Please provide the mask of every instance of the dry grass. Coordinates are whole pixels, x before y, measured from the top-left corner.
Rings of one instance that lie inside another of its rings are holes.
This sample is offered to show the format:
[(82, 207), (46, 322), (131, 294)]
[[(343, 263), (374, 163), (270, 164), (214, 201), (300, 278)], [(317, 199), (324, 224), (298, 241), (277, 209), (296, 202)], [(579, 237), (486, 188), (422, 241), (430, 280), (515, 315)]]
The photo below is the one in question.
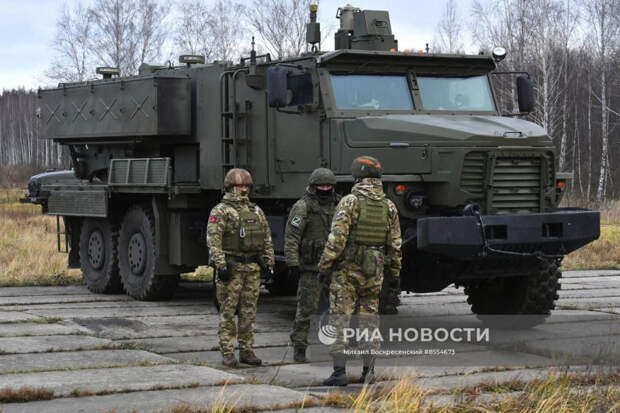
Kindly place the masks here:
[[(452, 405), (437, 405), (432, 392), (416, 386), (414, 379), (404, 377), (393, 387), (382, 388), (378, 386), (364, 387), (358, 394), (347, 394), (336, 392), (329, 393), (325, 399), (326, 405), (344, 408), (349, 412), (362, 413), (420, 412), (429, 413), (446, 413), (450, 412), (471, 413), (501, 412), (510, 413), (536, 413), (541, 412), (566, 413), (597, 412), (606, 413), (616, 412), (620, 405), (620, 390), (617, 385), (618, 372), (602, 376), (586, 376), (551, 373), (543, 379), (528, 382), (514, 381), (485, 386), (479, 386), (474, 389), (461, 389), (456, 391), (455, 396), (462, 395), (464, 390), (471, 401)], [(490, 392), (494, 396), (491, 401), (477, 402), (475, 397), (482, 392)], [(523, 392), (510, 394), (515, 391)], [(584, 389), (583, 385), (590, 386)]]
[(17, 199), (24, 194), (26, 190), (14, 189), (2, 189), (0, 193), (0, 285), (64, 285), (81, 283), (81, 273), (74, 270), (70, 272), (67, 268), (67, 255), (56, 252), (56, 222), (54, 217), (41, 215), (41, 208), (35, 205), (27, 204), (20, 204)]
[(610, 269), (620, 269), (620, 224), (614, 225), (610, 224), (601, 226), (601, 235), (599, 239), (569, 254), (563, 259), (562, 270)]
[[(67, 255), (57, 252), (56, 221), (55, 217), (42, 215), (40, 206), (36, 205), (19, 203), (19, 199), (28, 191), (18, 188), (0, 188), (0, 286), (51, 285), (82, 285), (81, 271), (67, 268)], [(182, 274), (183, 280), (198, 282), (210, 282), (213, 276), (211, 268), (204, 266), (191, 273)]]
[(34, 388), (26, 386), (17, 389), (6, 389), (0, 391), (0, 403), (12, 403), (27, 402), (41, 400), (51, 400), (54, 396), (54, 391), (42, 388)]

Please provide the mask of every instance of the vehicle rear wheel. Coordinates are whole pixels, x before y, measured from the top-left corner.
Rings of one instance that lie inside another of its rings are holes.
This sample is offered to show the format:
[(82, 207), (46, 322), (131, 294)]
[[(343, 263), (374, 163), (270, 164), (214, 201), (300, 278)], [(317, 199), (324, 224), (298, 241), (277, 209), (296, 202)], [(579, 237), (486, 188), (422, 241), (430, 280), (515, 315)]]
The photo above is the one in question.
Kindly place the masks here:
[(123, 219), (120, 231), (118, 256), (121, 279), (126, 292), (132, 297), (139, 300), (160, 300), (169, 298), (173, 295), (179, 280), (179, 275), (157, 274), (155, 271), (157, 255), (156, 237), (154, 219), (148, 207), (134, 206), (128, 210)]
[(83, 278), (87, 287), (91, 292), (108, 294), (121, 292), (122, 290), (117, 257), (118, 233), (118, 226), (114, 221), (110, 220), (90, 218), (85, 218), (81, 227), (79, 245), (79, 257)]
[(520, 327), (530, 327), (542, 323), (555, 307), (555, 301), (559, 298), (558, 291), (561, 287), (559, 280), (562, 274), (558, 269), (558, 263), (550, 260), (541, 260), (533, 270), (528, 274), (516, 277), (497, 278), (493, 280), (488, 280), (473, 282), (466, 285), (465, 289), (471, 309), (482, 321), (492, 322), (493, 318), (488, 316), (495, 315), (520, 315), (527, 316), (513, 320)]

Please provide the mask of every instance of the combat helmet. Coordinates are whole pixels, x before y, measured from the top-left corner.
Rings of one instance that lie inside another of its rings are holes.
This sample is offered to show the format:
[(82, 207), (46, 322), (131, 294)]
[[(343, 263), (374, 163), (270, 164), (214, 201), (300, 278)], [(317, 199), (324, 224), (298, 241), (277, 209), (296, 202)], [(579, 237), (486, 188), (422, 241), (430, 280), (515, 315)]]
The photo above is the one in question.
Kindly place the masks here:
[(326, 168), (316, 168), (312, 173), (307, 184), (316, 186), (319, 185), (336, 185), (336, 178), (334, 174), (330, 169)]
[(233, 168), (226, 173), (224, 180), (224, 188), (228, 189), (234, 186), (243, 185), (253, 185), (253, 181), (251, 175), (247, 170), (239, 168)]
[(369, 156), (361, 156), (353, 160), (351, 167), (351, 172), (354, 179), (371, 178), (381, 178), (382, 172), (382, 167), (380, 163), (376, 158)]

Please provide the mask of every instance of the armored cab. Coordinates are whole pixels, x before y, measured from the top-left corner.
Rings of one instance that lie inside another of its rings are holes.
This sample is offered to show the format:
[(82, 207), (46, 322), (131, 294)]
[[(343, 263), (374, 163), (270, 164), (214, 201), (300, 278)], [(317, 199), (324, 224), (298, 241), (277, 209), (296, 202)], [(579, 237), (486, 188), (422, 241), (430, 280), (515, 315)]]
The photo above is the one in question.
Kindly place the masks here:
[(57, 141), (71, 150), (73, 171), (32, 177), (26, 201), (42, 204), (43, 212), (64, 218), (69, 265), (81, 268), (88, 288), (100, 294), (124, 289), (136, 299), (159, 299), (171, 296), (180, 274), (208, 263), (205, 236), (207, 213), (221, 198), (223, 175), (233, 166), (248, 169), (255, 179), (251, 197), (267, 212), (278, 257), (275, 280), (265, 280), (272, 293), (294, 292), (295, 283), (284, 275), (283, 232), (288, 210), (304, 191), (309, 174), (319, 166), (331, 168), (337, 176), (339, 193), (347, 193), (353, 183), (349, 169), (352, 159), (363, 154), (378, 158), (384, 167), (384, 190), (398, 207), (403, 236), (402, 290), (418, 292), (438, 291), (451, 284), (464, 287), (475, 314), (528, 314), (539, 320), (549, 313), (558, 294), (561, 257), (599, 237), (599, 214), (594, 211), (558, 209), (568, 175), (556, 170), (556, 151), (544, 129), (524, 119), (532, 104), (531, 85), (526, 75), (517, 79), (520, 112), (506, 117), (499, 108), (493, 81), (496, 65), (505, 53), (499, 48), (491, 55), (449, 55), (399, 52), (387, 12), (345, 7), (339, 10), (340, 28), (335, 35), (335, 51), (319, 51), (320, 29), (313, 6), (307, 36), (312, 52), (281, 60), (271, 60), (269, 55), (257, 56), (255, 52), (235, 64), (227, 62), (206, 64), (199, 57), (183, 56), (180, 67), (142, 66), (139, 75), (107, 78), (39, 91), (40, 137)]

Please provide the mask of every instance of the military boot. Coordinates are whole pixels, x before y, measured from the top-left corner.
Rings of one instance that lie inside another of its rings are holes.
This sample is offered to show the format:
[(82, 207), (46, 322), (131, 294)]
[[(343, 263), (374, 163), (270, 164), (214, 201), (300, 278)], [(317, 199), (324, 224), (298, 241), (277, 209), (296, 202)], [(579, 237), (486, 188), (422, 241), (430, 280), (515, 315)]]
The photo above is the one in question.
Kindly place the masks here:
[(254, 352), (250, 350), (251, 351), (241, 351), (240, 354), (240, 362), (243, 363), (256, 366), (260, 366), (262, 364), (262, 360), (256, 356)]
[(363, 361), (363, 368), (362, 373), (360, 378), (360, 382), (364, 384), (370, 384), (374, 383), (375, 379), (375, 374), (374, 370), (375, 358), (371, 356), (364, 356)]
[(333, 361), (333, 372), (330, 377), (329, 377), (323, 381), (323, 385), (328, 386), (345, 386), (348, 384), (346, 374), (346, 362), (344, 356), (340, 355), (338, 356), (334, 356)]
[(306, 361), (306, 348), (302, 347), (295, 347), (294, 350), (294, 361), (296, 362), (305, 363)]
[(227, 367), (232, 368), (238, 367), (238, 362), (234, 355), (230, 354), (231, 355), (223, 355), (222, 358), (222, 364)]

